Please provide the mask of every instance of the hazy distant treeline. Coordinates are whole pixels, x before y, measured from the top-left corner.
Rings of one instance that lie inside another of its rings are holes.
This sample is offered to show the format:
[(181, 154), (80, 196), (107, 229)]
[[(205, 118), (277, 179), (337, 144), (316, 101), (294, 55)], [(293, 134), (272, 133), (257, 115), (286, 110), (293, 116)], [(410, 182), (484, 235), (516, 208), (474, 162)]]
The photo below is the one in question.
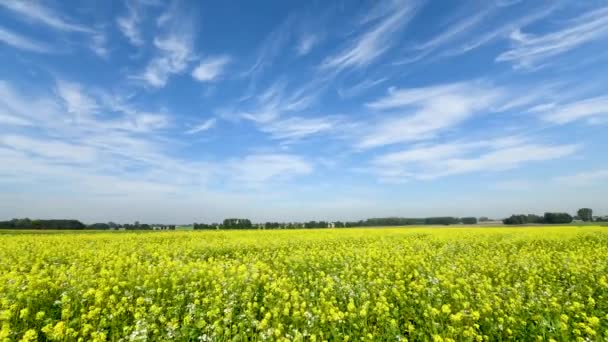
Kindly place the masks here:
[(564, 213), (546, 213), (542, 216), (533, 214), (521, 215), (513, 215), (510, 217), (503, 220), (503, 223), (508, 225), (527, 224), (564, 224), (571, 223), (574, 218), (570, 214)]
[(94, 230), (155, 230), (175, 230), (176, 226), (175, 225), (153, 224), (140, 224), (139, 222), (123, 224), (118, 224), (113, 222), (103, 223), (96, 223), (87, 225), (77, 220), (71, 219), (36, 219), (23, 218), (19, 219), (13, 219), (9, 221), (0, 221), (0, 229), (14, 229), (18, 230), (22, 229), (29, 230), (83, 230), (87, 229)]
[[(471, 225), (491, 221), (486, 217), (460, 217), (443, 216), (439, 217), (417, 218), (390, 217), (380, 218), (369, 218), (365, 220), (353, 221), (319, 221), (297, 222), (276, 222), (254, 223), (250, 220), (245, 218), (229, 218), (220, 223), (207, 224), (203, 223), (193, 223), (194, 230), (222, 230), (245, 229), (287, 229), (340, 228), (357, 227), (425, 225), (449, 225), (464, 224)], [(101, 230), (175, 230), (177, 225), (155, 224), (147, 224), (137, 221), (133, 223), (119, 224), (113, 222), (103, 223), (97, 223), (86, 225), (77, 220), (69, 219), (54, 219), (50, 220), (22, 218), (8, 221), (0, 221), (0, 229), (82, 230), (86, 229)], [(607, 220), (603, 217), (594, 217), (592, 209), (588, 208), (580, 208), (574, 217), (567, 213), (546, 213), (542, 216), (531, 214), (513, 215), (501, 221), (506, 225), (543, 224), (567, 224), (575, 220), (581, 220), (586, 222)]]
[(525, 224), (565, 224), (570, 223), (574, 220), (580, 220), (586, 222), (590, 222), (594, 221), (599, 222), (603, 222), (606, 218), (600, 216), (595, 218), (593, 215), (593, 210), (590, 208), (582, 208), (577, 211), (577, 215), (574, 217), (567, 213), (554, 213), (548, 212), (541, 216), (533, 214), (527, 214), (513, 215), (503, 220), (503, 223), (508, 225)]
[(86, 229), (86, 225), (77, 220), (67, 219), (43, 220), (31, 220), (27, 218), (22, 219), (15, 219), (8, 221), (0, 221), (0, 229), (35, 229), (58, 230), (81, 230)]
[(355, 221), (319, 221), (297, 222), (270, 222), (254, 224), (248, 219), (244, 218), (238, 219), (236, 218), (226, 219), (221, 223), (206, 224), (204, 223), (194, 223), (192, 227), (196, 230), (240, 229), (299, 229), (304, 228), (308, 229), (315, 228), (337, 228), (360, 227), (387, 226), (426, 225), (450, 225), (463, 223), (464, 224), (477, 224), (479, 220), (475, 217), (465, 217), (461, 218), (453, 217), (408, 218), (394, 217), (388, 217), (386, 218), (370, 218), (365, 220)]

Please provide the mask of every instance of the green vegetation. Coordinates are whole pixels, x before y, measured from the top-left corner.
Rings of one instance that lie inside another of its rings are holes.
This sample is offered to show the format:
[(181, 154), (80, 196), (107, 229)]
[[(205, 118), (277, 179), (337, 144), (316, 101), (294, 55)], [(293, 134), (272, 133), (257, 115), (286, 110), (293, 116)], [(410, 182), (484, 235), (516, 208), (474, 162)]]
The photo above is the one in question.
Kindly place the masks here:
[(508, 218), (503, 220), (503, 223), (508, 225), (535, 224), (567, 224), (573, 222), (573, 217), (566, 213), (545, 213), (543, 217), (531, 214), (527, 215), (513, 215)]
[[(86, 225), (76, 220), (47, 220), (13, 219), (9, 221), (0, 221), (0, 229), (23, 230), (155, 230), (205, 230), (280, 229), (345, 228), (358, 227), (407, 226), (438, 225), (475, 225), (479, 222), (489, 222), (488, 217), (464, 217), (460, 218), (456, 217), (445, 216), (443, 217), (415, 218), (392, 217), (374, 218), (357, 221), (319, 221), (297, 222), (276, 222), (254, 223), (246, 218), (229, 218), (220, 223), (196, 223), (186, 226), (141, 223), (137, 221), (132, 224), (118, 224), (113, 222), (103, 223), (95, 223)], [(566, 213), (546, 213), (542, 216), (530, 214), (526, 215), (514, 215), (501, 221), (506, 225), (547, 224), (571, 224), (575, 218)], [(607, 220), (601, 217), (593, 217), (593, 211), (587, 207), (578, 210), (576, 220), (586, 222), (600, 222)]]
[(589, 208), (582, 208), (577, 211), (577, 215), (579, 216), (582, 221), (587, 222), (593, 221), (593, 210)]
[(26, 218), (24, 219), (15, 219), (8, 221), (0, 221), (0, 229), (33, 229), (56, 230), (82, 230), (86, 228), (84, 224), (79, 221), (75, 220), (31, 220)]

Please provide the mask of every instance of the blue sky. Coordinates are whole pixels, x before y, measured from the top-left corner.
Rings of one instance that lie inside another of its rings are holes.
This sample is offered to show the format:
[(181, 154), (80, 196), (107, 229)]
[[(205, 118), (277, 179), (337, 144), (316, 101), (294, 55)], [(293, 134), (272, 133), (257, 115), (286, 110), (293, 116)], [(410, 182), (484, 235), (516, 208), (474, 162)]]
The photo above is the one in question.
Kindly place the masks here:
[(608, 1), (391, 1), (224, 1), (220, 2), (136, 0), (122, 1), (14, 1), (0, 2), (0, 217), (71, 217), (86, 221), (209, 222), (229, 217), (248, 217), (254, 220), (358, 219), (377, 216), (470, 215), (500, 217), (519, 212), (570, 211), (586, 205), (608, 215), (608, 161), (605, 150), (608, 145)]

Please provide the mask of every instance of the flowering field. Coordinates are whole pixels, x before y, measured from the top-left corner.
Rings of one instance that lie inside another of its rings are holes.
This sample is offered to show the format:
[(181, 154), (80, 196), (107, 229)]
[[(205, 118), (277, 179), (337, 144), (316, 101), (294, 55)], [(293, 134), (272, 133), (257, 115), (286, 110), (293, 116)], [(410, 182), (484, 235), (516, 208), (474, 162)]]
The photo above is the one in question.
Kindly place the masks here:
[(565, 228), (487, 228), (365, 229), (274, 231), (108, 233), (0, 234), (0, 341), (33, 341), (40, 340), (73, 341), (184, 340), (201, 341), (293, 340), (297, 341), (416, 340), (450, 341), (543, 340), (608, 340), (608, 229), (599, 227)]

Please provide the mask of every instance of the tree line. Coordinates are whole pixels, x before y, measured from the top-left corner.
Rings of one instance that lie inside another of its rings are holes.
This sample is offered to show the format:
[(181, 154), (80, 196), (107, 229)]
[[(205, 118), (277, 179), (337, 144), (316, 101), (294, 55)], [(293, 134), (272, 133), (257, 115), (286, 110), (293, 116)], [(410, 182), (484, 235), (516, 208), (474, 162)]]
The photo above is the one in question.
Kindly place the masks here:
[(238, 219), (236, 218), (226, 219), (221, 223), (206, 224), (204, 223), (194, 223), (193, 228), (197, 230), (246, 229), (302, 229), (325, 228), (373, 227), (374, 226), (395, 226), (418, 225), (441, 225), (466, 224), (477, 224), (479, 220), (475, 217), (465, 217), (461, 218), (453, 217), (406, 218), (396, 217), (389, 217), (385, 218), (370, 218), (365, 220), (344, 222), (340, 221), (319, 221), (297, 222), (269, 222), (254, 224), (248, 219)]
[[(254, 223), (250, 220), (245, 218), (227, 218), (221, 223), (206, 224), (202, 223), (193, 223), (194, 230), (224, 230), (247, 229), (302, 229), (325, 228), (342, 228), (357, 227), (425, 225), (448, 225), (465, 224), (470, 225), (490, 221), (487, 217), (460, 217), (442, 216), (440, 217), (416, 218), (390, 217), (378, 218), (369, 218), (365, 220), (353, 221), (319, 221), (297, 222), (276, 222)], [(22, 218), (5, 221), (0, 221), (0, 229), (81, 230), (87, 229), (102, 230), (175, 230), (177, 225), (155, 224), (147, 224), (137, 221), (133, 223), (119, 224), (113, 222), (103, 223), (95, 223), (87, 225), (77, 220), (69, 219), (59, 219), (49, 220)], [(502, 221), (506, 225), (541, 224), (567, 224), (575, 220), (581, 220), (587, 222), (598, 221), (607, 221), (606, 217), (594, 217), (592, 208), (580, 208), (575, 217), (567, 213), (556, 213), (548, 212), (541, 216), (533, 214), (526, 214), (512, 215)]]
[(95, 223), (87, 225), (77, 220), (71, 219), (42, 219), (16, 218), (8, 221), (0, 221), (0, 229), (33, 230), (83, 230), (87, 229), (92, 230), (167, 230), (175, 230), (176, 226), (172, 225), (146, 224), (141, 224), (137, 221), (132, 224), (118, 224), (113, 222), (103, 223)]
[(86, 225), (77, 220), (66, 219), (44, 220), (39, 219), (31, 220), (28, 218), (24, 218), (20, 219), (13, 219), (9, 221), (0, 221), (0, 229), (13, 229), (56, 230), (82, 230), (87, 228)]
[[(577, 211), (577, 215), (574, 217), (567, 213), (558, 212), (556, 213), (548, 212), (541, 216), (533, 214), (525, 214), (513, 215), (503, 220), (503, 223), (507, 225), (536, 224), (567, 224), (573, 222), (573, 220), (581, 220), (585, 222), (590, 222), (594, 221), (593, 210), (589, 208), (582, 208)], [(594, 220), (598, 222), (604, 219), (600, 217)]]

